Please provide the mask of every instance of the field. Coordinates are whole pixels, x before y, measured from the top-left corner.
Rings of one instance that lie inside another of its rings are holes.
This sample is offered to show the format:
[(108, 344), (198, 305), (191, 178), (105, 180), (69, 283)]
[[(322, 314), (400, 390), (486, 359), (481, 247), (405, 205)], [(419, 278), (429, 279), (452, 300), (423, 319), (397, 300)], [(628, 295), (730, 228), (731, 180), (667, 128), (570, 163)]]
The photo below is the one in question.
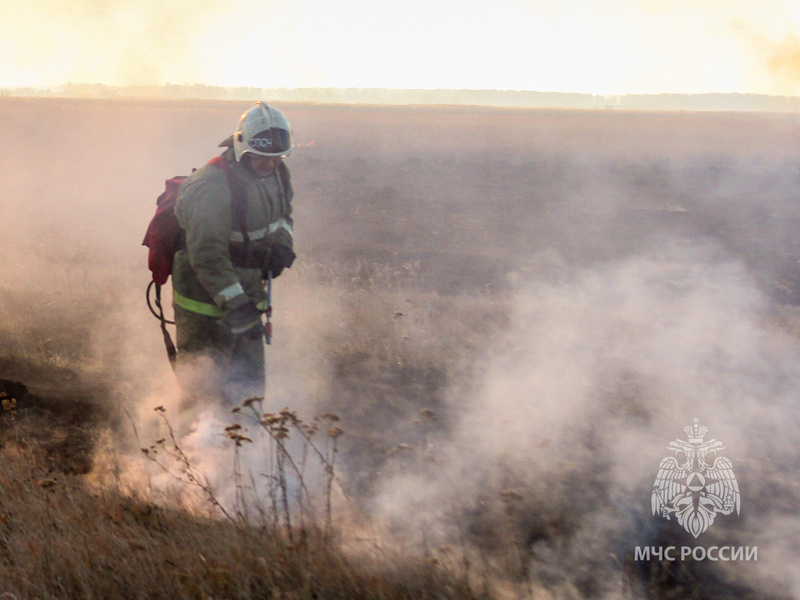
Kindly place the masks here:
[[(292, 170), (297, 263), (275, 282), (274, 342), (267, 349), (266, 413), (289, 408), (310, 424), (314, 415), (335, 414), (346, 434), (319, 441), (325, 460), (297, 481), (259, 488), (258, 480), (280, 481), (280, 451), (239, 450), (223, 429), (234, 417), (210, 406), (184, 431), (176, 407), (178, 390), (144, 294), (149, 277), (141, 240), (165, 179), (204, 164), (250, 103), (2, 99), (0, 103), (3, 241), (0, 268), (0, 377), (6, 458), (0, 496), (0, 594), (4, 597), (235, 598), (793, 598), (800, 594), (797, 462), (800, 458), (800, 120), (793, 115), (281, 105), (293, 125), (297, 149), (287, 162)], [(653, 482), (668, 445), (697, 417), (732, 462), (741, 495), (741, 513), (720, 516), (697, 538), (650, 511)], [(171, 445), (164, 419), (181, 431), (175, 441), (209, 486), (183, 485), (141, 452)], [(636, 549), (673, 547), (757, 548), (757, 560), (636, 560)], [(297, 543), (303, 512), (302, 483), (309, 487), (308, 503), (331, 504), (333, 538)], [(293, 519), (293, 527), (266, 527), (242, 507), (267, 503), (291, 487), (295, 505), (254, 513)], [(296, 458), (311, 450), (294, 438)]]

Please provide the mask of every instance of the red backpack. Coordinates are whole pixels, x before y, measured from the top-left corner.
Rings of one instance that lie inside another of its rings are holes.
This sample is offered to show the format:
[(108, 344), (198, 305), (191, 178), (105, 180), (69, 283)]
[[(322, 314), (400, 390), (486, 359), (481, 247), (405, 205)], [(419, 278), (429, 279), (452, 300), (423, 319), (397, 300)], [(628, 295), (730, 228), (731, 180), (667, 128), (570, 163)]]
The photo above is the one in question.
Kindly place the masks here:
[[(178, 221), (175, 211), (179, 187), (188, 176), (175, 176), (165, 181), (165, 189), (158, 197), (156, 203), (156, 211), (149, 224), (142, 245), (149, 247), (148, 266), (152, 274), (152, 279), (148, 285), (146, 295), (148, 307), (153, 315), (161, 321), (161, 327), (169, 359), (174, 368), (177, 352), (165, 325), (175, 323), (165, 318), (161, 301), (161, 288), (166, 282), (171, 274), (175, 254), (181, 246), (183, 231)], [(223, 170), (228, 180), (232, 195), (234, 221), (242, 232), (246, 243), (248, 239), (244, 217), (246, 209), (246, 198), (229, 165), (223, 156), (219, 155), (210, 160), (208, 164)], [(155, 300), (151, 303), (151, 291), (155, 287)]]
[(175, 209), (178, 193), (178, 189), (182, 182), (186, 180), (188, 176), (176, 176), (165, 181), (165, 189), (157, 198), (156, 212), (150, 222), (142, 244), (149, 247), (148, 266), (152, 274), (152, 279), (155, 284), (160, 286), (165, 284), (171, 274), (174, 257), (179, 245), (179, 240), (182, 230), (175, 213)]
[[(165, 190), (158, 196), (156, 212), (149, 224), (142, 245), (149, 247), (148, 266), (152, 274), (152, 279), (155, 285), (160, 286), (164, 285), (168, 279), (172, 271), (174, 256), (180, 246), (182, 230), (175, 214), (175, 209), (180, 185), (186, 180), (188, 176), (176, 176), (165, 181)], [(220, 155), (210, 160), (208, 164), (223, 170), (227, 177), (232, 193), (234, 204), (234, 214), (238, 225), (243, 232), (247, 230), (241, 220), (243, 195), (226, 160)]]

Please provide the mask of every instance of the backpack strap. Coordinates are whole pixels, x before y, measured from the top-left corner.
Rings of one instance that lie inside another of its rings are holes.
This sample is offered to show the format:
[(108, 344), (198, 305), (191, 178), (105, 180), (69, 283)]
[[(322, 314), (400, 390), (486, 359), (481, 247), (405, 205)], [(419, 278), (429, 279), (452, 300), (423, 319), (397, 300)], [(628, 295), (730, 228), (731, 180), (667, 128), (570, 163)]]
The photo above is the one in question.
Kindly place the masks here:
[(227, 161), (222, 155), (218, 155), (210, 160), (208, 164), (220, 169), (225, 173), (231, 191), (232, 199), (232, 214), (235, 226), (241, 232), (244, 239), (245, 248), (249, 245), (249, 236), (247, 231), (246, 218), (246, 194)]

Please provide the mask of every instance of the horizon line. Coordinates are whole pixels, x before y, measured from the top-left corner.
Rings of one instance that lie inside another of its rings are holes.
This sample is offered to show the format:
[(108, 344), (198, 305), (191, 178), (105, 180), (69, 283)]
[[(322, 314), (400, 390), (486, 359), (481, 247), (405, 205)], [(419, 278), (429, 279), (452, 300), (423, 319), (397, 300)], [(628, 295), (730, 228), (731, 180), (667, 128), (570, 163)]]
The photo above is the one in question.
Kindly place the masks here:
[(118, 85), (68, 82), (57, 86), (0, 86), (0, 97), (38, 97), (104, 99), (141, 98), (139, 99), (222, 100), (238, 101), (258, 100), (269, 95), (275, 101), (342, 104), (491, 106), (501, 108), (566, 108), (713, 111), (776, 112), (800, 112), (800, 97), (749, 92), (652, 92), (648, 93), (600, 94), (589, 92), (575, 92), (457, 88), (392, 88), (358, 87), (281, 87), (225, 86), (202, 84)]

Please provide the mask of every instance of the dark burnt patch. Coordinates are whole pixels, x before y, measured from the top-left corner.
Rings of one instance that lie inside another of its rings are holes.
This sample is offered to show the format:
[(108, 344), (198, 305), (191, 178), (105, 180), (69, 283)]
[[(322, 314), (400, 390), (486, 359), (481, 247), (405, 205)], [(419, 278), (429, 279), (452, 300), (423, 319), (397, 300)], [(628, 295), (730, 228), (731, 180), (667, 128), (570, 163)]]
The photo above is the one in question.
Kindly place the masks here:
[(13, 445), (27, 448), (41, 455), (51, 469), (65, 473), (84, 474), (91, 470), (99, 425), (106, 420), (106, 412), (94, 402), (73, 392), (63, 392), (58, 396), (46, 396), (32, 393), (24, 383), (8, 379), (0, 379), (0, 441), (4, 448)]

